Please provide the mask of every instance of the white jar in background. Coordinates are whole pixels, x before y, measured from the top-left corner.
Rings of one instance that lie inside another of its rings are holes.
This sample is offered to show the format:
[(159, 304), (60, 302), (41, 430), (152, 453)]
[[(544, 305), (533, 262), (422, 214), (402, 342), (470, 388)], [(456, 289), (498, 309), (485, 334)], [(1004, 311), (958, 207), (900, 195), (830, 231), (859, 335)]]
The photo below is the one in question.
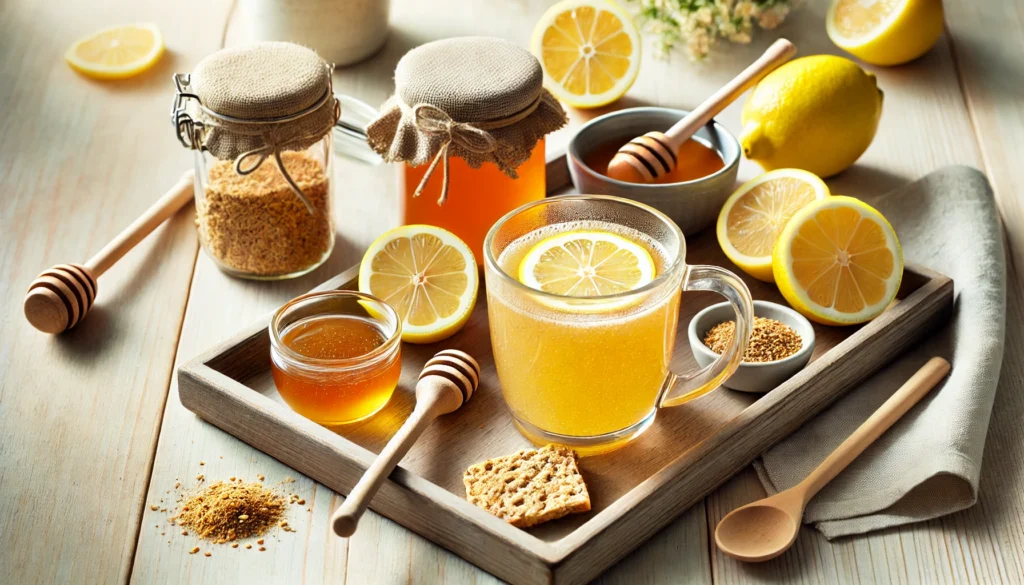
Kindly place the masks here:
[(375, 53), (384, 43), (387, 37), (390, 0), (241, 0), (240, 6), (249, 25), (252, 41), (285, 41), (297, 43), (313, 49), (324, 59), (338, 66), (353, 64)]

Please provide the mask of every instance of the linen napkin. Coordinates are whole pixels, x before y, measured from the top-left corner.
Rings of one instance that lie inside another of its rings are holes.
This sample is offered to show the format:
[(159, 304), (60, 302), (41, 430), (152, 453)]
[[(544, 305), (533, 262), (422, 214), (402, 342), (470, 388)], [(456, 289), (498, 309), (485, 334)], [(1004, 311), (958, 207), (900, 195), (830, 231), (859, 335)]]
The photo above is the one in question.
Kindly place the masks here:
[(953, 366), (949, 377), (920, 402), (813, 499), (805, 511), (804, 521), (813, 524), (828, 539), (926, 520), (967, 508), (977, 501), (984, 443), (1002, 361), (1005, 327), (1005, 261), (1001, 223), (990, 186), (982, 173), (970, 167), (952, 166), (934, 172), (916, 182), (874, 199), (863, 197), (893, 223), (907, 259), (946, 274), (954, 280), (955, 296), (954, 313), (949, 324), (856, 388), (753, 463), (769, 495), (796, 485), (934, 354), (946, 357)]

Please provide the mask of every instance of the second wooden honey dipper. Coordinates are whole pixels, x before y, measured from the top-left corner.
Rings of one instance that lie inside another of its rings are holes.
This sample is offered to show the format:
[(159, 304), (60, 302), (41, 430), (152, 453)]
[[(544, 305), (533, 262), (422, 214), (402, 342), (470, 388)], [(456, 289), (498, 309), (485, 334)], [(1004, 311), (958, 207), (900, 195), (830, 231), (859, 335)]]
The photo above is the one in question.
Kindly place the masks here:
[(480, 367), (476, 360), (464, 352), (449, 349), (440, 351), (426, 363), (416, 386), (416, 405), (412, 414), (379, 454), (377, 458), (360, 479), (344, 502), (335, 512), (332, 518), (332, 525), (336, 534), (343, 537), (351, 536), (355, 532), (360, 518), (376, 492), (419, 437), (435, 418), (459, 409), (469, 400), (479, 385)]
[(59, 264), (43, 272), (30, 284), (23, 306), (25, 317), (39, 331), (52, 334), (58, 334), (75, 326), (83, 319), (94, 303), (97, 292), (97, 279), (158, 226), (193, 199), (193, 171), (187, 171), (172, 188), (136, 220), (83, 265), (75, 264)]

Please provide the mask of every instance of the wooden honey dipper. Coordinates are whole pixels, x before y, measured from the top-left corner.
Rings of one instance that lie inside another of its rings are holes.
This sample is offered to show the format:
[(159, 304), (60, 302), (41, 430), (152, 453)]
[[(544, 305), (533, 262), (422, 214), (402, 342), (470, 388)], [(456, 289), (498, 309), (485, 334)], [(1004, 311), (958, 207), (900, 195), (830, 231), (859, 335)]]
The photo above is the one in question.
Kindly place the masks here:
[(59, 264), (42, 273), (31, 283), (24, 301), (24, 313), (29, 323), (42, 332), (56, 334), (72, 328), (83, 319), (94, 303), (97, 292), (97, 279), (145, 237), (193, 198), (193, 171), (190, 170), (162, 197), (142, 215), (84, 264)]
[(678, 165), (677, 154), (681, 146), (713, 118), (769, 73), (790, 59), (796, 52), (796, 47), (787, 39), (779, 39), (768, 48), (763, 55), (677, 123), (664, 133), (653, 131), (632, 140), (620, 148), (608, 165), (607, 176), (614, 179), (634, 183), (648, 183), (671, 172)]
[(373, 496), (422, 433), (436, 417), (456, 411), (469, 400), (479, 385), (480, 367), (476, 360), (464, 352), (448, 349), (439, 352), (425, 364), (415, 389), (416, 405), (412, 414), (380, 453), (375, 461), (365, 472), (346, 499), (333, 515), (332, 524), (335, 533), (343, 537), (349, 537), (354, 533), (360, 518)]

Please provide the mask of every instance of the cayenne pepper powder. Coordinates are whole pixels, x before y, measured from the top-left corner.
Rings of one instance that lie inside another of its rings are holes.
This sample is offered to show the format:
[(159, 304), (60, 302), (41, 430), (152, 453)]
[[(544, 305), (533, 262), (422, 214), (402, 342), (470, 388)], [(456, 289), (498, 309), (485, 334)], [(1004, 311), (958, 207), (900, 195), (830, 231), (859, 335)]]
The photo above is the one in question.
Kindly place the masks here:
[(201, 539), (214, 541), (219, 544), (262, 534), (282, 521), (288, 500), (281, 494), (259, 483), (229, 483), (218, 481), (187, 497), (170, 521), (191, 529)]
[[(751, 335), (743, 358), (743, 362), (767, 362), (781, 360), (794, 354), (802, 348), (802, 339), (792, 328), (776, 320), (760, 317), (756, 317)], [(703, 344), (716, 353), (722, 354), (731, 342), (735, 334), (735, 322), (730, 320), (717, 324), (706, 332)]]

